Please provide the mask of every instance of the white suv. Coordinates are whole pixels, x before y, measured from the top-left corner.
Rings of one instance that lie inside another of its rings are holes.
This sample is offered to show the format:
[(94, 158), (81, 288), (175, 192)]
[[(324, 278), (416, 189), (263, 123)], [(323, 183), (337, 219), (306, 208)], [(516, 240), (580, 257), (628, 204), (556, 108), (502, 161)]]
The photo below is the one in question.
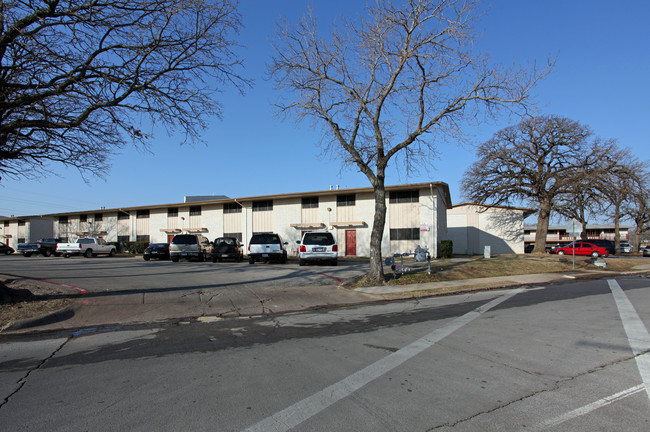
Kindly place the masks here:
[(316, 231), (314, 232), (305, 232), (300, 243), (299, 254), (299, 264), (302, 266), (311, 261), (321, 261), (329, 262), (336, 267), (338, 260), (338, 246), (335, 237), (331, 232), (325, 231)]

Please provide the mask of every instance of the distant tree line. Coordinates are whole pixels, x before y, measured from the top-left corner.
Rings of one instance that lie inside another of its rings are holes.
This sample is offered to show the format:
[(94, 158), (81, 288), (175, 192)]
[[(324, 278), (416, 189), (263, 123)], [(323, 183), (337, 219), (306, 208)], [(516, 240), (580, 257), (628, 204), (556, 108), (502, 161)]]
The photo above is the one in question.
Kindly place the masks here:
[(523, 202), (539, 210), (534, 253), (544, 253), (549, 223), (552, 213), (577, 220), (582, 224), (581, 238), (586, 238), (586, 225), (591, 218), (606, 216), (612, 219), (615, 227), (615, 240), (617, 251), (620, 246), (620, 220), (627, 219), (634, 223), (637, 234), (634, 239), (634, 248), (638, 249), (640, 236), (650, 231), (650, 185), (648, 179), (648, 163), (638, 159), (627, 149), (619, 148), (614, 139), (604, 140), (596, 136), (590, 128), (576, 121), (561, 116), (547, 115), (526, 118), (518, 124), (501, 130), (478, 147), (478, 160), (471, 165), (464, 174), (462, 181), (462, 189), (467, 198), (475, 202), (506, 205)]

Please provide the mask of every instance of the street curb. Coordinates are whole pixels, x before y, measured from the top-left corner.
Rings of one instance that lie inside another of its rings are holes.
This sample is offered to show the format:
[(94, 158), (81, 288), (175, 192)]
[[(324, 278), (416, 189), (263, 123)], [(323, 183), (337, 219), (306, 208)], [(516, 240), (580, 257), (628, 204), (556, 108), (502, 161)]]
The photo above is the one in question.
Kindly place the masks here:
[(68, 306), (60, 310), (41, 316), (22, 319), (10, 323), (0, 330), (0, 332), (4, 332), (15, 331), (35, 327), (52, 324), (70, 319), (75, 315), (75, 310), (73, 306)]

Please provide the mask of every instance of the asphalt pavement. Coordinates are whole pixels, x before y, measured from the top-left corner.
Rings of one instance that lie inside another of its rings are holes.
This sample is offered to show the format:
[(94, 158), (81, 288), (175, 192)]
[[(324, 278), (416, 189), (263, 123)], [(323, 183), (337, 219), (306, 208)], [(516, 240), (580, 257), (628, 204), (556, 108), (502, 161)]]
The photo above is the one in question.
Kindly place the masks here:
[[(310, 286), (294, 286), (247, 289), (236, 291), (204, 293), (200, 291), (187, 293), (163, 292), (120, 294), (105, 293), (80, 295), (72, 305), (62, 310), (45, 316), (18, 321), (3, 330), (4, 334), (26, 333), (80, 329), (95, 327), (136, 325), (176, 320), (180, 322), (202, 321), (209, 322), (230, 318), (259, 316), (391, 300), (416, 296), (446, 294), (467, 290), (490, 289), (546, 284), (569, 279), (606, 276), (610, 272), (549, 273), (520, 275), (394, 286), (381, 286), (352, 289), (334, 285)], [(646, 265), (638, 271), (650, 271), (650, 265)]]

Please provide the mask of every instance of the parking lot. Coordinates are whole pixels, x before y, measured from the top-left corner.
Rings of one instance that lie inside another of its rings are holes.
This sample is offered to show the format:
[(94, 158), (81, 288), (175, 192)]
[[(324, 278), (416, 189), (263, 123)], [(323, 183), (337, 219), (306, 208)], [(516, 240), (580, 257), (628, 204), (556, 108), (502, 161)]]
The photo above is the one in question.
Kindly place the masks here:
[(340, 261), (338, 266), (299, 265), (296, 259), (284, 264), (258, 263), (251, 265), (246, 262), (203, 262), (182, 260), (176, 263), (169, 261), (146, 261), (138, 257), (118, 257), (72, 258), (32, 256), (28, 258), (14, 255), (0, 258), (0, 277), (7, 279), (30, 279), (37, 283), (56, 285), (76, 298), (76, 305), (85, 307), (74, 308), (73, 319), (68, 315), (48, 328), (55, 329), (71, 328), (72, 322), (78, 327), (98, 325), (102, 323), (132, 324), (188, 317), (215, 316), (245, 316), (307, 309), (322, 306), (364, 302), (368, 297), (362, 294), (339, 288), (342, 283), (359, 277), (367, 272), (367, 263), (363, 261)]
[(362, 260), (348, 261), (341, 261), (338, 266), (325, 266), (313, 265), (300, 267), (297, 261), (290, 260), (287, 264), (261, 263), (250, 265), (246, 262), (221, 262), (217, 263), (182, 260), (178, 263), (151, 260), (147, 262), (137, 257), (100, 257), (90, 258), (76, 257), (68, 258), (35, 256), (27, 258), (18, 255), (3, 257), (0, 261), (0, 273), (45, 280), (82, 288), (92, 293), (103, 292), (118, 292), (179, 291), (215, 289), (224, 290), (233, 290), (248, 288), (336, 285), (363, 275), (367, 270), (367, 262)]

